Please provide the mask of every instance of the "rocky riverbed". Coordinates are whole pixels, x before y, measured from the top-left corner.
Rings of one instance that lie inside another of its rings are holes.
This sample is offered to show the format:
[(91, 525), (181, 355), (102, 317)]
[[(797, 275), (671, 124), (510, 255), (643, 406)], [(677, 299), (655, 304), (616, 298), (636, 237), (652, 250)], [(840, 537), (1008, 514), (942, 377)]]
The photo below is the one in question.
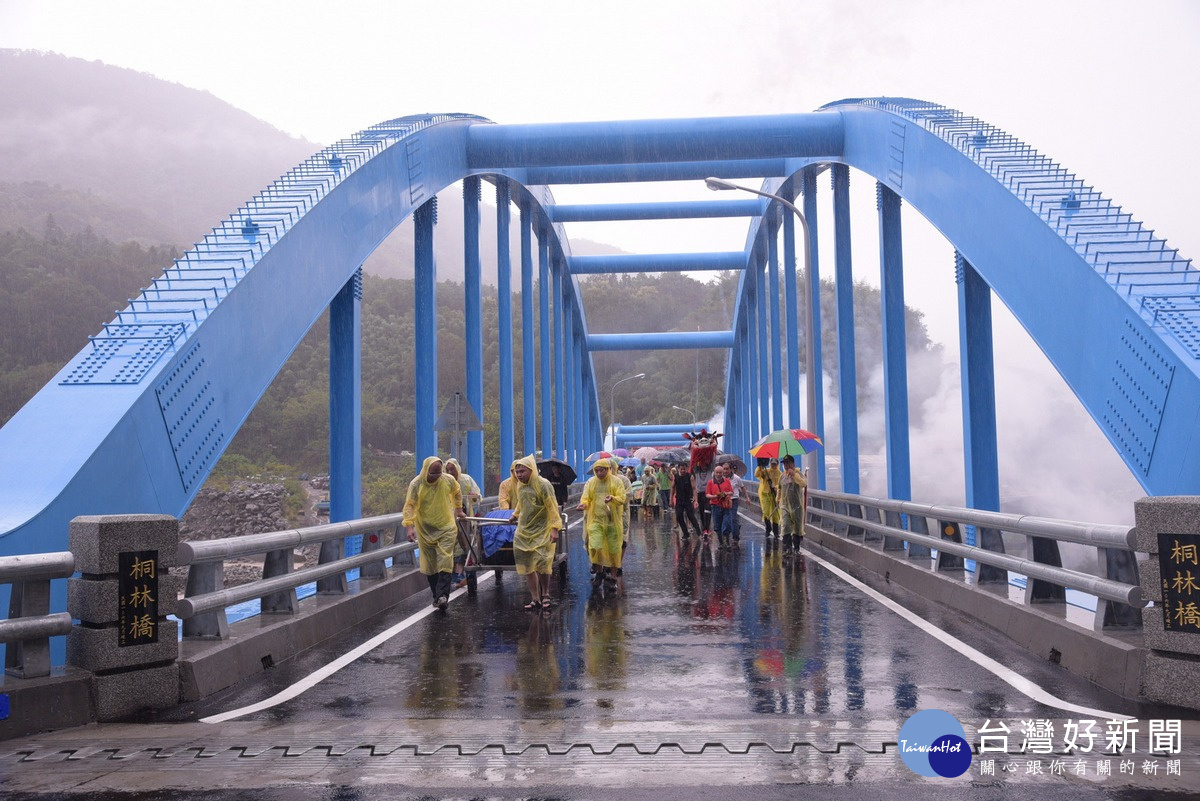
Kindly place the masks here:
[[(316, 514), (316, 503), (328, 493), (328, 477), (318, 477), (300, 482), (305, 494), (303, 512), (290, 518), (287, 512), (287, 488), (282, 481), (250, 479), (236, 480), (227, 488), (206, 487), (201, 490), (181, 520), (180, 535), (182, 541), (210, 540), (310, 526), (324, 521)], [(262, 557), (228, 562), (225, 567), (225, 585), (229, 588), (261, 577)], [(295, 568), (317, 564), (319, 544), (298, 549)]]

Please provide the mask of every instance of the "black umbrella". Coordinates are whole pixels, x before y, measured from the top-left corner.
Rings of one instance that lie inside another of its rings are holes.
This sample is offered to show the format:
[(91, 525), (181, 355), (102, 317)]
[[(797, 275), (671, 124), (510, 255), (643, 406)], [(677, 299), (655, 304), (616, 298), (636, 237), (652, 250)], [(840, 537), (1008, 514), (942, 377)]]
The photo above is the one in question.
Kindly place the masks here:
[(553, 484), (560, 484), (565, 485), (573, 483), (578, 478), (575, 470), (566, 462), (552, 458), (537, 461), (536, 464), (539, 475), (547, 479)]
[(731, 453), (723, 453), (715, 456), (714, 464), (720, 465), (731, 466), (735, 473), (740, 476), (744, 476), (747, 472), (747, 467), (743, 460), (735, 454)]
[(680, 447), (664, 450), (660, 450), (652, 461), (667, 464), (687, 464), (690, 460), (690, 453), (687, 448)]

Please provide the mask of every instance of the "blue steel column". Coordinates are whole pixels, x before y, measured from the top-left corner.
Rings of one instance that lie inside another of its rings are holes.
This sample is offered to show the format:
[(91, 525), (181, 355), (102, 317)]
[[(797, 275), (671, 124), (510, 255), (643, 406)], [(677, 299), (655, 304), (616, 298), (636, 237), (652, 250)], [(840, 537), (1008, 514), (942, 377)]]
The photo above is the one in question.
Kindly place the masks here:
[(414, 334), (415, 402), (415, 453), (417, 464), (438, 452), (437, 433), (434, 429), (437, 413), (437, 365), (436, 268), (434, 258), (434, 227), (436, 220), (436, 196), (419, 207), (414, 214), (415, 239), (414, 290), (415, 314)]
[(496, 185), (497, 213), (497, 286), (498, 308), (499, 380), (499, 473), (501, 479), (508, 477), (508, 469), (514, 460), (513, 453), (514, 440), (513, 409), (513, 341), (510, 243), (509, 238), (510, 212), (510, 189), (502, 179)]
[[(481, 180), (471, 175), (463, 180), (464, 218), (464, 266), (465, 392), (467, 401), (482, 422), (485, 418), (483, 398), (482, 316), (480, 242), (480, 196)], [(464, 470), (485, 483), (484, 431), (468, 431), (467, 436), (467, 456)]]
[(755, 300), (756, 308), (758, 377), (760, 384), (758, 390), (759, 406), (760, 436), (771, 431), (771, 413), (770, 409), (771, 391), (771, 378), (769, 368), (769, 359), (767, 331), (768, 308), (770, 300), (767, 296), (767, 290), (763, 261), (755, 262), (753, 270), (755, 275)]
[(744, 309), (738, 332), (737, 343), (741, 368), (740, 378), (742, 390), (739, 409), (742, 431), (748, 447), (753, 446), (757, 439), (752, 425), (752, 412), (754, 404), (751, 388), (751, 379), (752, 361), (750, 355), (750, 342), (749, 302), (747, 298), (744, 302)]
[(749, 329), (747, 320), (743, 314), (738, 330), (738, 357), (740, 366), (739, 375), (739, 383), (740, 387), (738, 411), (739, 429), (746, 450), (753, 446), (756, 441), (751, 427), (750, 414), (752, 403), (750, 392), (749, 360), (748, 353)]
[(853, 282), (851, 248), (849, 201), (849, 168), (842, 164), (832, 166), (835, 240), (835, 258), (839, 383), (839, 398), (841, 422), (841, 461), (840, 468), (842, 492), (859, 495), (860, 489), (857, 413), (857, 400), (853, 304)]
[[(803, 210), (808, 230), (808, 273), (805, 277), (806, 283), (806, 315), (811, 315), (811, 329), (814, 333), (812, 348), (812, 375), (805, 380), (816, 381), (814, 420), (806, 420), (806, 424), (823, 437), (825, 429), (823, 411), (823, 375), (821, 339), (822, 328), (820, 299), (821, 293), (817, 237), (818, 221), (816, 198), (816, 168), (809, 167), (804, 170), (802, 178), (802, 188), (804, 195)], [(816, 450), (817, 474), (815, 486), (821, 489), (826, 489), (826, 464), (825, 448)]]
[(567, 266), (559, 259), (555, 259), (553, 266), (553, 288), (554, 302), (553, 306), (554, 366), (553, 392), (554, 396), (554, 418), (555, 432), (553, 456), (566, 460), (566, 442), (564, 416), (565, 368), (565, 354), (563, 300), (563, 275)]
[(893, 191), (877, 181), (880, 254), (886, 450), (889, 498), (911, 501), (911, 477), (906, 350), (906, 339), (901, 218), (901, 198)]
[(560, 296), (563, 312), (563, 332), (560, 340), (563, 351), (563, 362), (564, 368), (562, 380), (564, 397), (564, 419), (565, 445), (564, 460), (573, 466), (577, 466), (576, 433), (574, 411), (574, 398), (575, 394), (573, 380), (575, 367), (573, 329), (573, 308), (569, 298), (572, 286), (564, 264), (562, 283), (562, 292)]
[(541, 447), (543, 458), (553, 456), (553, 442), (552, 438), (553, 424), (551, 390), (552, 383), (551, 372), (550, 337), (550, 271), (549, 228), (541, 228), (538, 235), (539, 259), (539, 278), (538, 282), (540, 309), (538, 330), (539, 334), (540, 358), (539, 381), (540, 381)]
[[(341, 522), (361, 518), (361, 324), (362, 272), (360, 267), (338, 293), (330, 306), (330, 503), (329, 522)], [(361, 535), (346, 539), (346, 556), (360, 551)]]
[(784, 249), (783, 266), (784, 270), (785, 332), (786, 351), (788, 408), (786, 427), (791, 428), (800, 428), (814, 425), (813, 421), (801, 422), (799, 376), (800, 372), (799, 351), (798, 343), (799, 339), (797, 301), (795, 218), (792, 213), (783, 214), (783, 229)]
[(995, 511), (1000, 509), (992, 328), (990, 288), (972, 265), (957, 251), (955, 255), (959, 303), (960, 358), (966, 480), (966, 505), (972, 508)]
[[(772, 396), (772, 430), (783, 429), (783, 402), (782, 359), (783, 335), (780, 329), (779, 292), (778, 228), (773, 225), (774, 221), (772, 214), (771, 224), (767, 224), (768, 248), (767, 262), (768, 278), (768, 291), (766, 297), (769, 304), (770, 339), (770, 351), (772, 378), (771, 384)], [(786, 216), (792, 216), (789, 211)]]
[(522, 455), (534, 454), (536, 448), (536, 414), (534, 320), (533, 258), (532, 253), (532, 212), (527, 203), (521, 203), (520, 211), (522, 342), (522, 383), (523, 439)]
[(584, 418), (583, 407), (585, 401), (583, 375), (583, 360), (588, 356), (579, 327), (581, 321), (577, 309), (573, 320), (572, 333), (572, 343), (574, 374), (571, 379), (573, 388), (573, 417), (576, 434), (576, 471), (579, 472), (583, 459), (586, 455), (583, 450), (591, 445), (588, 439), (588, 432), (584, 425)]
[(761, 387), (758, 374), (757, 339), (758, 326), (757, 321), (757, 272), (752, 267), (747, 270), (745, 285), (746, 291), (746, 313), (747, 325), (746, 340), (748, 384), (748, 396), (747, 396), (751, 442), (756, 442), (762, 434), (759, 423), (759, 394)]

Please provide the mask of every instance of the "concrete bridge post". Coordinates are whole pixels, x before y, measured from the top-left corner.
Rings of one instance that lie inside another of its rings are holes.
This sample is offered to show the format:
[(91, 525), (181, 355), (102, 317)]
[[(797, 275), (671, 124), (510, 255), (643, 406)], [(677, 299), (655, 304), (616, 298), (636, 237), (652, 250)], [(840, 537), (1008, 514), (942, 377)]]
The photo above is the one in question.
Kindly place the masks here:
[(69, 523), (69, 544), (82, 577), (68, 582), (68, 612), (82, 622), (67, 635), (67, 663), (92, 673), (91, 693), (97, 721), (115, 720), (144, 709), (173, 707), (179, 700), (178, 623), (165, 617), (174, 612), (181, 584), (180, 577), (169, 572), (175, 564), (179, 539), (177, 518), (165, 515), (78, 516)]
[(1135, 503), (1135, 550), (1149, 553), (1149, 559), (1138, 563), (1143, 599), (1155, 602), (1141, 610), (1146, 651), (1141, 694), (1147, 700), (1196, 708), (1200, 706), (1200, 589), (1195, 586), (1200, 577), (1200, 496), (1161, 496), (1143, 498)]

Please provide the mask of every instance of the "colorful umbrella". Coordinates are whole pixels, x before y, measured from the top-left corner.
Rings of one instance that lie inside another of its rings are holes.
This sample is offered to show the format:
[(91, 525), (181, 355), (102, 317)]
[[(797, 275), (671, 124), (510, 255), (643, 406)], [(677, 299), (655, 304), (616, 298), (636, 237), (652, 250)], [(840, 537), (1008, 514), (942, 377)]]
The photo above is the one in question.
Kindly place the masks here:
[(614, 458), (613, 454), (607, 451), (602, 450), (593, 453), (586, 457), (585, 461), (590, 462), (594, 462), (603, 459), (609, 459)]
[(770, 433), (759, 440), (749, 451), (751, 455), (757, 458), (780, 458), (788, 455), (797, 456), (809, 453), (819, 447), (823, 447), (823, 443), (817, 435), (804, 429), (782, 429)]
[(630, 451), (624, 448), (616, 448), (611, 451), (613, 456), (617, 457), (626, 458), (632, 455)]
[(633, 456), (641, 460), (649, 461), (655, 458), (659, 452), (656, 448), (648, 446), (644, 446), (637, 449), (633, 452)]

